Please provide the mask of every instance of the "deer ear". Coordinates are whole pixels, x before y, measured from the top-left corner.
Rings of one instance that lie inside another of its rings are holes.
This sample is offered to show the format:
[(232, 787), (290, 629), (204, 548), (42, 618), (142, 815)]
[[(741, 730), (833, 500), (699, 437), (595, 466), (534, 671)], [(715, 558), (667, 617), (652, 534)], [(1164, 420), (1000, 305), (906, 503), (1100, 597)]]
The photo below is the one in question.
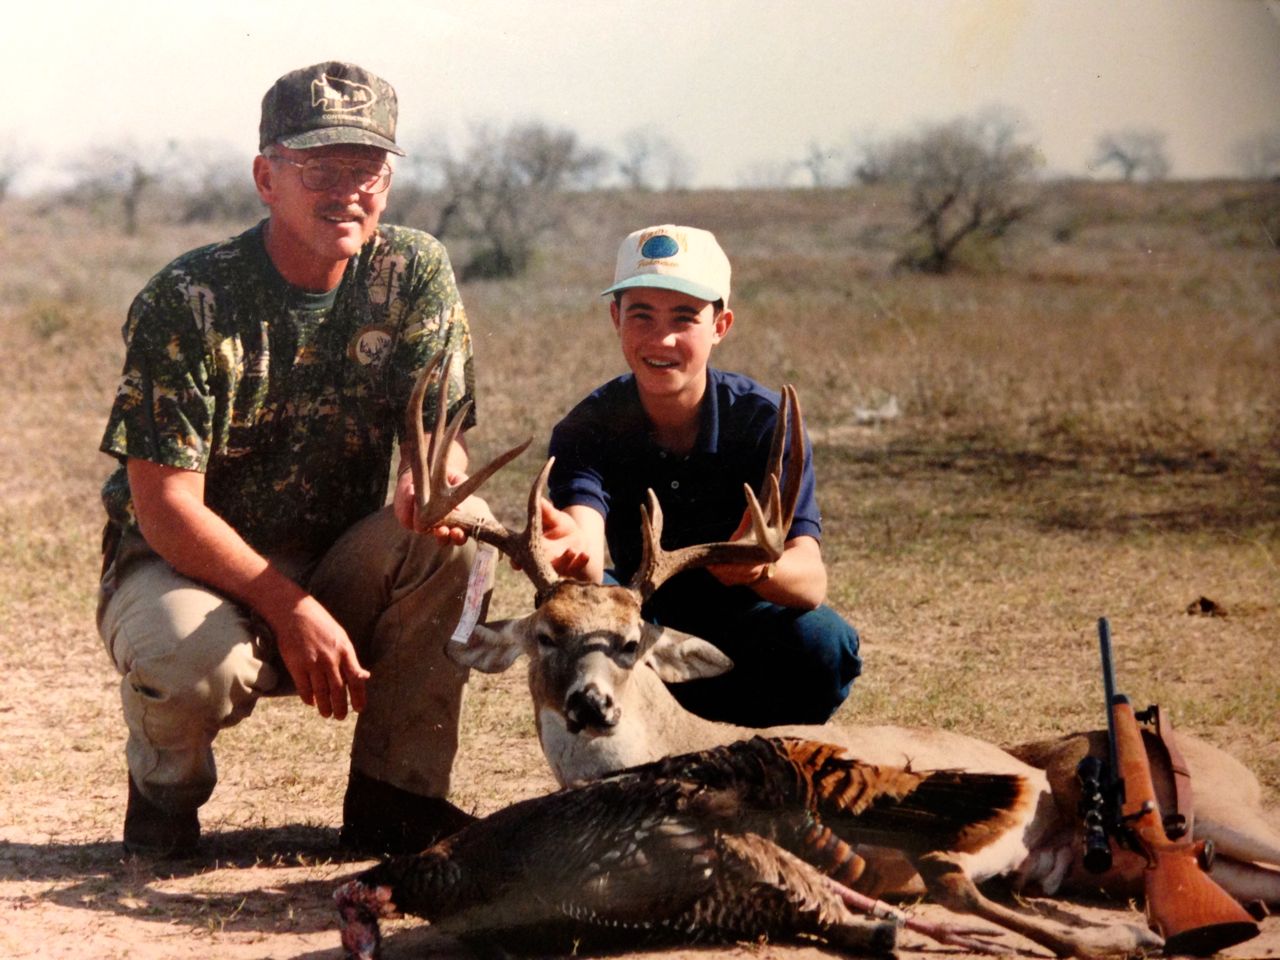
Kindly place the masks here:
[(716, 676), (726, 672), (733, 667), (732, 660), (710, 643), (697, 637), (673, 629), (645, 624), (642, 628), (648, 635), (651, 645), (646, 655), (645, 661), (663, 681), (670, 683)]
[(466, 642), (450, 641), (446, 647), (447, 656), (459, 665), (473, 668), (485, 673), (500, 673), (506, 671), (522, 653), (521, 628), (524, 620), (497, 621), (493, 626), (478, 624)]

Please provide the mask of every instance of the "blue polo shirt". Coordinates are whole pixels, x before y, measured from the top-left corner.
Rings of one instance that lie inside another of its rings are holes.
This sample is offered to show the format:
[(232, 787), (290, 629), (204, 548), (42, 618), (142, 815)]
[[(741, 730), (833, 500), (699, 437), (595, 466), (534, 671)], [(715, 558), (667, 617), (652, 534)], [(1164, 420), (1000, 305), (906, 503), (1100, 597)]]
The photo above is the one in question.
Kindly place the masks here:
[[(708, 388), (700, 410), (701, 423), (693, 450), (687, 455), (671, 454), (656, 444), (631, 373), (607, 382), (579, 403), (553, 430), (549, 451), (556, 459), (549, 481), (549, 496), (557, 508), (586, 504), (605, 516), (605, 533), (615, 574), (625, 583), (637, 568), (641, 555), (640, 509), (652, 487), (664, 514), (663, 546), (669, 548), (727, 539), (737, 528), (746, 506), (742, 485), (749, 482), (759, 497), (780, 401), (779, 394), (742, 375), (708, 368)], [(806, 435), (806, 465), (794, 519), (787, 539), (805, 535), (820, 539), (821, 528), (810, 444)]]

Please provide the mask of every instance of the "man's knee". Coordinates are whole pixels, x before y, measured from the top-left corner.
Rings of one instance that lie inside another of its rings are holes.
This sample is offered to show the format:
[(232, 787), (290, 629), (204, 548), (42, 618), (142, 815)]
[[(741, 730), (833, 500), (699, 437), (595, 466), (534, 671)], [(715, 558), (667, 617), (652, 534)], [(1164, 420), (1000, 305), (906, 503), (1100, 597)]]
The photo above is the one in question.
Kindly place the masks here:
[[(309, 589), (352, 636), (359, 649), (371, 641), (380, 621), (392, 607), (397, 607), (396, 618), (414, 620), (421, 616), (432, 617), (438, 607), (460, 608), (464, 588), (475, 556), (476, 543), (469, 539), (461, 545), (443, 545), (431, 534), (411, 531), (401, 526), (388, 506), (356, 524), (341, 537), (320, 562), (307, 584)], [(467, 502), (488, 517), (492, 517), (483, 501), (475, 497)], [(435, 596), (429, 603), (423, 594)]]
[(277, 689), (280, 672), (263, 658), (262, 644), (245, 611), (224, 597), (180, 576), (159, 559), (129, 572), (105, 608), (102, 623), (103, 638), (123, 679), (122, 692), (127, 716), (146, 724), (135, 732), (163, 742), (185, 742), (246, 717), (258, 697)]

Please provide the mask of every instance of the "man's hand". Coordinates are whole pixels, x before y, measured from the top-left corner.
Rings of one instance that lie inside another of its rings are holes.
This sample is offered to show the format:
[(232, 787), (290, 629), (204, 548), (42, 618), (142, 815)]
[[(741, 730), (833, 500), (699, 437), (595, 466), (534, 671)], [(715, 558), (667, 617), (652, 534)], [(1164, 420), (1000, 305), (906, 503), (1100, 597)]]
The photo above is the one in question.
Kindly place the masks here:
[[(396, 486), (393, 496), (393, 512), (400, 524), (411, 531), (434, 534), (442, 545), (459, 545), (465, 542), (467, 535), (461, 528), (441, 525), (429, 530), (420, 529), (417, 519), (417, 497), (410, 463), (414, 453), (411, 445), (401, 444)], [(446, 459), (446, 483), (454, 487), (466, 480), (469, 461), (464, 436), (459, 435), (448, 448)], [(467, 501), (463, 501), (457, 509), (465, 514)]]
[(360, 664), (347, 633), (314, 597), (306, 594), (282, 620), (271, 624), (281, 657), (303, 702), (316, 708), (322, 717), (343, 720), (348, 712), (348, 695), (351, 707), (358, 712), (364, 709), (366, 701), (366, 682), (370, 675)]
[(279, 652), (301, 698), (325, 717), (345, 718), (349, 701), (358, 712), (366, 705), (365, 682), (369, 675), (360, 665), (346, 632), (314, 597), (249, 546), (223, 519), (204, 504), (204, 474), (129, 458), (127, 469), (142, 532), (154, 550), (180, 573), (195, 578), (257, 612), (271, 627)]
[[(465, 542), (467, 535), (460, 527), (441, 525), (427, 530), (419, 529), (416, 491), (412, 475), (410, 471), (402, 471), (397, 478), (396, 488), (393, 497), (393, 512), (401, 525), (410, 530), (434, 535), (442, 545), (459, 545)], [(467, 474), (450, 470), (446, 474), (446, 481), (451, 487), (461, 483), (467, 478)], [(467, 501), (465, 499), (456, 509), (465, 513)]]

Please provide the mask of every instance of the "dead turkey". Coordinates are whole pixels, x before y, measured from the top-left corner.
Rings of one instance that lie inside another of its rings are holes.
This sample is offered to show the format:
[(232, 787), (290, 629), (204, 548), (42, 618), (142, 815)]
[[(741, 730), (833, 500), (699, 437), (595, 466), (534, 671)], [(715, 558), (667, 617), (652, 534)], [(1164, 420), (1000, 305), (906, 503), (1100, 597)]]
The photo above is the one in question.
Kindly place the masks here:
[[(441, 933), (518, 950), (568, 952), (627, 945), (813, 936), (855, 953), (885, 953), (893, 948), (897, 924), (869, 920), (849, 909), (867, 904), (834, 879), (855, 880), (862, 867), (849, 841), (894, 846), (914, 857), (935, 849), (954, 850), (981, 837), (985, 824), (997, 824), (1024, 789), (1016, 775), (917, 772), (861, 764), (830, 745), (788, 738), (756, 738), (711, 750), (670, 758), (507, 807), (414, 856), (389, 859), (342, 886), (335, 894), (345, 947), (352, 958), (377, 956), (379, 918), (407, 913), (428, 919)], [(957, 927), (925, 928), (932, 935), (975, 949), (984, 945)]]

